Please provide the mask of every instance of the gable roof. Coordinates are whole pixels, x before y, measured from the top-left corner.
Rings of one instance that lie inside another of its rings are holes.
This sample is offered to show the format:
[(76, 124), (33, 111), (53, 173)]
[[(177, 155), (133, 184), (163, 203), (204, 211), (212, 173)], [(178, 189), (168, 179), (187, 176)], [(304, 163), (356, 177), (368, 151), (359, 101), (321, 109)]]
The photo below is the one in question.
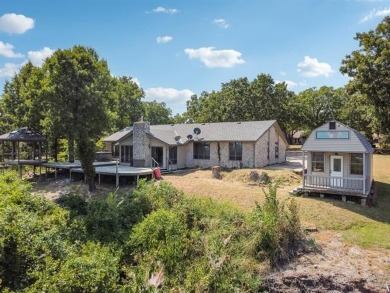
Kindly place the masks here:
[(123, 129), (103, 139), (104, 142), (116, 142), (123, 139), (124, 138), (129, 135), (133, 131), (133, 127), (127, 127)]
[[(207, 123), (181, 124), (151, 125), (149, 135), (170, 145), (184, 144), (192, 140), (187, 137), (192, 134), (193, 139), (203, 141), (235, 141), (239, 142), (250, 141), (257, 141), (270, 127), (274, 125), (278, 133), (287, 145), (287, 142), (280, 128), (275, 120), (269, 120), (265, 121), (233, 122)], [(132, 131), (132, 127), (128, 127), (127, 130), (122, 130), (104, 139), (105, 142), (115, 142), (121, 140)], [(197, 136), (194, 132), (195, 128), (199, 128), (201, 132)]]
[[(301, 149), (304, 151), (334, 152), (356, 152), (373, 153), (373, 149), (370, 143), (364, 135), (358, 131), (340, 122), (334, 120), (330, 122), (335, 122), (337, 126), (335, 130), (329, 130), (329, 122), (328, 122), (321, 126), (313, 130), (303, 145)], [(349, 131), (350, 134), (348, 139), (334, 139), (330, 138), (324, 139), (317, 139), (316, 136), (317, 131), (327, 131), (331, 132), (344, 131)]]

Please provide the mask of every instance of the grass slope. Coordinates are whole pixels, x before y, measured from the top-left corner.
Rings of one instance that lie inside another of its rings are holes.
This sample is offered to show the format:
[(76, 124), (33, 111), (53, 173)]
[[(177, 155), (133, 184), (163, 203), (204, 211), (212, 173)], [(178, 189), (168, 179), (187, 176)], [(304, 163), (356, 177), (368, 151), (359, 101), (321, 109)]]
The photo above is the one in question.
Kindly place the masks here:
[[(341, 231), (347, 241), (368, 247), (375, 247), (390, 248), (390, 156), (380, 155), (374, 155), (374, 177), (377, 188), (377, 203), (375, 207), (365, 207), (355, 204), (344, 203), (338, 200), (301, 197), (296, 198), (299, 205), (301, 219), (304, 226), (313, 226), (323, 229)], [(229, 203), (238, 208), (248, 211), (254, 207), (256, 202), (263, 203), (264, 195), (261, 186), (251, 183), (248, 179), (248, 175), (251, 169), (242, 169), (225, 173), (222, 180), (212, 179), (210, 170), (200, 170), (188, 173), (165, 176), (165, 179), (186, 193), (196, 197), (208, 197)], [(259, 174), (264, 170), (274, 179), (278, 179), (283, 182), (277, 194), (281, 200), (287, 200), (291, 197), (288, 192), (294, 187), (300, 185), (300, 178), (292, 172), (287, 170), (272, 170), (266, 168), (257, 170)]]

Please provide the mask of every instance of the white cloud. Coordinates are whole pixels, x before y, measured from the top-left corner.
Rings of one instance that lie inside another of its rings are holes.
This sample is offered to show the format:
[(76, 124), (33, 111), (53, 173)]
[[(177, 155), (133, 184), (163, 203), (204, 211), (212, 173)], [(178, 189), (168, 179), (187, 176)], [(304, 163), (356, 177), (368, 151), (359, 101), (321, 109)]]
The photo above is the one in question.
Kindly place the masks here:
[(156, 39), (157, 43), (167, 43), (173, 40), (173, 37), (169, 36), (158, 36)]
[(230, 26), (229, 25), (226, 21), (225, 19), (214, 19), (213, 22), (217, 25), (225, 29), (226, 29)]
[(156, 13), (160, 13), (173, 14), (177, 13), (179, 11), (176, 9), (170, 9), (166, 8), (159, 6), (161, 7), (158, 7), (152, 10), (152, 12)]
[(140, 86), (140, 80), (139, 82), (138, 78), (134, 77), (131, 79), (133, 83), (134, 82), (139, 88)]
[(295, 82), (288, 80), (283, 81), (286, 83), (288, 89), (294, 88), (295, 87), (299, 85)]
[(287, 86), (288, 89), (291, 90), (294, 88), (300, 86), (298, 87), (303, 87), (307, 86), (307, 85), (306, 81), (301, 82), (303, 81), (298, 82), (298, 83), (293, 81), (287, 80), (282, 81), (276, 80), (275, 79), (275, 83), (282, 83), (284, 82)]
[(15, 53), (13, 50), (14, 46), (13, 45), (8, 43), (3, 43), (1, 40), (0, 43), (0, 56), (3, 56), (7, 58), (20, 58), (24, 57), (24, 55), (20, 53)]
[(6, 63), (4, 66), (5, 67), (0, 68), (0, 77), (12, 77), (15, 73), (19, 71), (19, 70), (23, 64)]
[(157, 102), (174, 103), (185, 103), (194, 94), (191, 90), (187, 89), (179, 90), (172, 88), (167, 88), (158, 87), (154, 88), (150, 88), (145, 90), (146, 98), (149, 102), (150, 101), (156, 100)]
[(322, 63), (317, 60), (317, 58), (312, 58), (308, 56), (305, 56), (303, 61), (297, 64), (298, 68), (297, 71), (301, 73), (305, 76), (308, 77), (316, 77), (322, 75), (326, 76), (327, 77), (332, 73), (334, 72), (330, 65), (326, 63)]
[(47, 47), (44, 47), (44, 48), (38, 51), (30, 51), (28, 52), (28, 56), (31, 61), (33, 65), (37, 66), (41, 66), (46, 58), (50, 57), (54, 52), (55, 51)]
[(226, 68), (232, 67), (236, 64), (240, 64), (245, 62), (241, 57), (242, 54), (240, 52), (233, 50), (217, 50), (213, 47), (203, 47), (198, 49), (185, 49), (184, 52), (188, 55), (190, 59), (198, 58), (204, 64), (208, 67), (211, 68), (221, 67)]
[(284, 71), (281, 71), (280, 74), (282, 76), (286, 76), (288, 74)]
[(24, 33), (28, 30), (33, 28), (34, 26), (34, 19), (27, 17), (23, 15), (18, 15), (14, 13), (8, 13), (0, 17), (0, 31), (3, 31), (7, 33), (14, 34), (12, 33), (18, 34), (22, 34)]
[(374, 9), (367, 15), (360, 20), (360, 22), (366, 22), (373, 18), (378, 17), (383, 17), (389, 15), (390, 15), (390, 7), (385, 8), (380, 10)]

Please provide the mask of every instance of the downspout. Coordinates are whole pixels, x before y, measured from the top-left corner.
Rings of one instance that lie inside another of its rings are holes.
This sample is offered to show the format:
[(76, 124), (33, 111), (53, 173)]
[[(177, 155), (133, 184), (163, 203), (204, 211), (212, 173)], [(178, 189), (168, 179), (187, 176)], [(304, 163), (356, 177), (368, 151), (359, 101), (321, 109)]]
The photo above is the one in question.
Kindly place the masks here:
[(219, 141), (217, 144), (217, 151), (219, 163), (220, 166), (221, 160), (220, 145)]
[(256, 158), (256, 154), (255, 156), (256, 152), (256, 140), (253, 144), (253, 168), (257, 167), (256, 166), (256, 162), (255, 160)]
[(366, 169), (366, 155), (367, 154), (363, 153), (363, 194), (366, 195), (366, 172), (367, 174)]
[(270, 165), (270, 156), (271, 158), (270, 153), (271, 153), (270, 150), (271, 145), (270, 140), (270, 128), (268, 131), (268, 145), (267, 154), (268, 160), (267, 165)]

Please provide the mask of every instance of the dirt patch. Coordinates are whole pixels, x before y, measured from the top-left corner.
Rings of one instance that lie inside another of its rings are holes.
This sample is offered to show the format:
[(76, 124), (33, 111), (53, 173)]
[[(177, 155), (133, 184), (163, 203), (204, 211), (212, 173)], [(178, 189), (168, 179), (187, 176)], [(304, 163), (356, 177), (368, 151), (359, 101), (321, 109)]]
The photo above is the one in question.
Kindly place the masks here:
[(116, 189), (114, 185), (110, 184), (106, 184), (98, 185), (93, 193), (88, 191), (88, 185), (83, 183), (83, 181), (72, 181), (68, 178), (61, 178), (57, 179), (48, 179), (44, 181), (33, 182), (32, 192), (36, 194), (41, 194), (48, 200), (55, 200), (66, 194), (73, 193), (81, 195), (87, 197), (87, 198), (92, 197), (106, 196), (109, 192), (116, 192), (119, 194), (123, 194), (128, 192), (135, 188), (133, 186), (122, 186)]
[(266, 276), (263, 282), (262, 289), (271, 292), (365, 292), (369, 293), (374, 292), (385, 292), (386, 286), (390, 280), (390, 252), (387, 250), (377, 250), (365, 249), (343, 242), (341, 234), (334, 232), (325, 231), (311, 234), (318, 246), (318, 251), (298, 256), (295, 260), (277, 271), (273, 272)]

